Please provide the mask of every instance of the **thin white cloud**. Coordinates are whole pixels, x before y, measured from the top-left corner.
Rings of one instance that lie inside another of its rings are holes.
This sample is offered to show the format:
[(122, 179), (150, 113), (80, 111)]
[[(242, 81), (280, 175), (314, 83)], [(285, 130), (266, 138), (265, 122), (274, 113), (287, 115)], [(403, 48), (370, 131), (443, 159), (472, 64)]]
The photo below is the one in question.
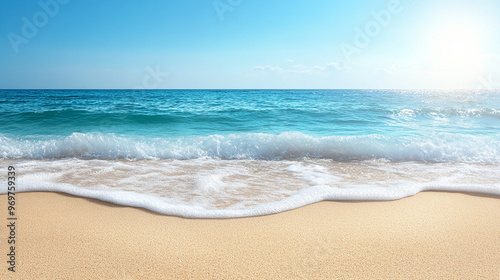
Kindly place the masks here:
[(323, 72), (330, 71), (343, 71), (347, 70), (347, 66), (346, 65), (343, 61), (338, 63), (336, 62), (332, 62), (327, 64), (323, 66), (314, 66), (313, 65), (312, 70), (321, 71), (325, 71)]
[(277, 66), (265, 65), (267, 66), (256, 66), (255, 69), (261, 71), (282, 71), (283, 69), (281, 67)]
[[(345, 71), (349, 69), (345, 62), (331, 62), (321, 66), (313, 66), (309, 67), (301, 64), (295, 64), (288, 68), (283, 68), (279, 66), (273, 66), (269, 65), (263, 66), (256, 66), (255, 69), (261, 71), (267, 71), (287, 73), (300, 73), (323, 72), (328, 72)], [(288, 62), (293, 62), (293, 60), (288, 60)]]

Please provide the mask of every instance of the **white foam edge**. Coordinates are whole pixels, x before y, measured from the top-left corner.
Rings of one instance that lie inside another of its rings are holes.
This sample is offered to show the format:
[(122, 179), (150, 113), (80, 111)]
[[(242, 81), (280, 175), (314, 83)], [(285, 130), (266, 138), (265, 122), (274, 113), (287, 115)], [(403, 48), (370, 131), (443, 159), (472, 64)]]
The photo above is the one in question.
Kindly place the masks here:
[[(127, 191), (92, 190), (80, 188), (67, 184), (50, 185), (41, 183), (38, 187), (31, 185), (23, 187), (16, 192), (54, 192), (63, 193), (79, 197), (90, 198), (119, 205), (145, 209), (162, 214), (187, 218), (241, 218), (274, 214), (298, 208), (322, 201), (385, 201), (396, 200), (411, 196), (423, 191), (438, 191), (453, 192), (480, 193), (500, 196), (500, 186), (488, 184), (482, 185), (458, 185), (448, 184), (439, 186), (433, 185), (395, 186), (376, 188), (361, 188), (339, 189), (323, 186), (315, 186), (304, 189), (291, 196), (279, 201), (252, 206), (244, 209), (232, 210), (227, 209), (209, 210), (199, 207), (179, 204), (169, 204), (160, 198), (154, 196)], [(4, 189), (1, 193), (7, 193)]]

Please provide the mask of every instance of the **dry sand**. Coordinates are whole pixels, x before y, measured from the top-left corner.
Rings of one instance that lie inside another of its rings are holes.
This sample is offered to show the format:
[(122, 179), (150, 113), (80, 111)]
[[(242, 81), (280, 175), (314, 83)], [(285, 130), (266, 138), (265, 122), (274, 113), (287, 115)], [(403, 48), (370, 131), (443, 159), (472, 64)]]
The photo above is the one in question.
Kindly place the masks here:
[[(409, 198), (388, 202), (323, 202), (280, 214), (258, 217), (225, 220), (189, 219), (160, 215), (140, 209), (118, 206), (94, 200), (53, 193), (17, 193), (16, 260), (16, 273), (7, 271), (7, 233), (3, 225), (1, 245), (2, 256), (0, 279), (249, 279), (319, 279), (323, 278), (410, 279), (416, 278), (431, 279), (500, 279), (500, 198), (480, 195), (456, 193), (426, 192)], [(6, 195), (0, 195), (0, 206), (6, 224), (7, 210)]]

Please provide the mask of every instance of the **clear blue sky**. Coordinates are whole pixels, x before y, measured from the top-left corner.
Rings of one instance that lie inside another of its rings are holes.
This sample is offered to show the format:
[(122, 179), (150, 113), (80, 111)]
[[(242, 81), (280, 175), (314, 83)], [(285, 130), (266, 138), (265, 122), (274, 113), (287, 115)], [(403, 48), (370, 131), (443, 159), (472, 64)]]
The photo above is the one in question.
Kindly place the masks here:
[(391, 0), (364, 0), (344, 1), (322, 0), (165, 0), (146, 1), (114, 0), (55, 0), (27, 1), (0, 0), (0, 88), (298, 88), (469, 88), (496, 86), (496, 81), (500, 81), (500, 0), (435, 0), (431, 1)]

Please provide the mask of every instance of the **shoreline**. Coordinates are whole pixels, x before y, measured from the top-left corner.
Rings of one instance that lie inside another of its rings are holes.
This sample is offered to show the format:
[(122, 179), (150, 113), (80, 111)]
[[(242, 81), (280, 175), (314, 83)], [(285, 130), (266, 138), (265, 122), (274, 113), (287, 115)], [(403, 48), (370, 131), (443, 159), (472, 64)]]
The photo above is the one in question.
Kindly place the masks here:
[[(16, 229), (16, 273), (8, 272), (5, 261), (0, 273), (2, 279), (176, 279), (243, 279), (382, 278), (493, 278), (500, 275), (500, 196), (483, 194), (429, 191), (395, 201), (325, 201), (276, 214), (254, 217), (230, 219), (195, 219), (162, 215), (143, 209), (117, 205), (93, 199), (52, 192), (29, 192), (16, 194), (18, 225)], [(7, 196), (3, 193), (0, 197), (0, 206), (7, 217)], [(8, 245), (5, 237), (0, 242), (6, 254)]]

